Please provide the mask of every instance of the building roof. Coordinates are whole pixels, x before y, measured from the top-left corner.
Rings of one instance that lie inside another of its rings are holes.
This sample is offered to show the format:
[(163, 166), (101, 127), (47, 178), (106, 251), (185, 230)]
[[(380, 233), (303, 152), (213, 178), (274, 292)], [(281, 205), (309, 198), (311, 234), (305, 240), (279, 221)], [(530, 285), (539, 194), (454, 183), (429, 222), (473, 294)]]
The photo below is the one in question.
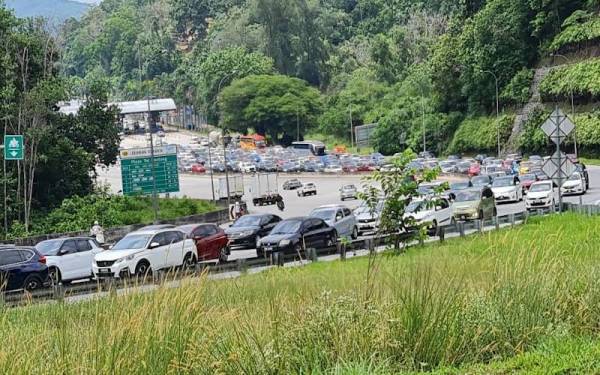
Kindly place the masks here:
[[(118, 107), (121, 115), (144, 113), (148, 112), (148, 106), (151, 112), (159, 112), (172, 111), (178, 109), (173, 99), (169, 98), (163, 98), (161, 99), (156, 99), (121, 102), (114, 102), (108, 103), (109, 107), (113, 105)], [(86, 103), (82, 100), (74, 100), (64, 103), (59, 103), (59, 111), (60, 113), (76, 115), (81, 107)]]

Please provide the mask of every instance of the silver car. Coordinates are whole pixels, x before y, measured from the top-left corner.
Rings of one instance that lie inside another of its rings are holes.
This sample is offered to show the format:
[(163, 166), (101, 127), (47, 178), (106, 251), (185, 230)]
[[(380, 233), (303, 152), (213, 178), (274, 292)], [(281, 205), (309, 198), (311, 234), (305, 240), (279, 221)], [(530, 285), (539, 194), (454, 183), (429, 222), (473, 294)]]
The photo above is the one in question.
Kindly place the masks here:
[(380, 219), (380, 215), (383, 210), (384, 206), (384, 201), (380, 200), (373, 211), (366, 203), (364, 203), (353, 211), (356, 218), (358, 227), (359, 235), (362, 235), (372, 233), (376, 233), (379, 229)]
[(354, 239), (358, 238), (358, 229), (356, 219), (354, 215), (350, 209), (342, 205), (324, 205), (313, 210), (309, 216), (321, 219), (327, 223), (330, 226), (335, 228), (339, 237), (344, 237)]
[(357, 189), (355, 185), (351, 184), (352, 185), (346, 185), (341, 188), (340, 189), (340, 197), (341, 201), (345, 201), (347, 199), (357, 199), (358, 190)]

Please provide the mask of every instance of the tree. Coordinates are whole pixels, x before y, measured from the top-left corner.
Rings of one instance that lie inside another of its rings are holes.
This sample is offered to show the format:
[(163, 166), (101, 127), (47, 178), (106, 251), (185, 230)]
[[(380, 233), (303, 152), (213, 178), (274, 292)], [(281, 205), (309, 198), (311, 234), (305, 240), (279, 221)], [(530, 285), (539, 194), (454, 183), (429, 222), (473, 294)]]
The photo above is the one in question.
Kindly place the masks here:
[(281, 75), (254, 75), (235, 81), (228, 87), (224, 89), (219, 97), (219, 106), (221, 114), (221, 124), (228, 129), (241, 132), (247, 134), (251, 129), (262, 135), (268, 135), (272, 141), (287, 145), (296, 139), (298, 131), (302, 139), (304, 133), (316, 120), (321, 110), (320, 93), (315, 89), (310, 87), (302, 80)]
[(204, 60), (196, 67), (194, 72), (198, 97), (202, 100), (198, 104), (206, 110), (210, 122), (217, 123), (217, 118), (216, 101), (219, 89), (223, 89), (234, 80), (246, 77), (252, 75), (261, 75), (273, 73), (273, 64), (271, 59), (257, 52), (249, 52), (239, 46), (234, 48), (224, 49), (216, 52), (212, 52), (205, 56)]

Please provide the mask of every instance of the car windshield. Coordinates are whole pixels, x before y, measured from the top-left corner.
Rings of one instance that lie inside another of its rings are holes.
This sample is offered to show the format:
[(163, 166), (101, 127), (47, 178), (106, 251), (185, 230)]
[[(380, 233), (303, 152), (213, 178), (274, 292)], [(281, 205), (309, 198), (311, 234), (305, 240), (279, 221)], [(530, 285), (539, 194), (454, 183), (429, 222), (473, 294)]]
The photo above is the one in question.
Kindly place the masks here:
[[(371, 212), (371, 208), (365, 203), (364, 203), (354, 210), (355, 215), (368, 214), (372, 213)], [(382, 211), (383, 209), (384, 202), (383, 201), (379, 201), (376, 206), (374, 212), (376, 214)]]
[(287, 220), (281, 222), (274, 227), (270, 234), (274, 235), (275, 234), (292, 234), (298, 232), (299, 229), (302, 222), (298, 220)]
[(512, 178), (498, 178), (494, 180), (492, 184), (492, 187), (504, 187), (513, 186), (514, 184), (514, 179)]
[(574, 173), (570, 176), (568, 180), (571, 181), (577, 181), (581, 179), (580, 173), (576, 172)]
[(470, 183), (468, 182), (455, 182), (457, 183), (452, 183), (450, 186), (451, 190), (462, 190), (466, 189), (470, 187)]
[(335, 217), (336, 211), (335, 209), (318, 209), (320, 210), (315, 210), (311, 213), (310, 217), (315, 217), (326, 221), (331, 219)]
[(348, 186), (344, 186), (342, 189), (342, 190), (346, 190), (346, 191), (350, 190), (354, 190), (356, 189), (354, 185), (346, 185)]
[(477, 191), (471, 191), (465, 190), (467, 191), (462, 191), (457, 194), (455, 200), (457, 202), (459, 202), (476, 201), (480, 199), (480, 193)]
[(427, 202), (425, 201), (413, 201), (406, 207), (405, 212), (410, 213), (414, 213), (418, 211), (423, 211), (427, 210)]
[(126, 236), (116, 243), (110, 250), (121, 250), (136, 249), (140, 249), (145, 248), (147, 244), (152, 236), (147, 234), (131, 234)]
[(472, 183), (474, 186), (479, 185), (484, 185), (489, 184), (490, 181), (488, 177), (475, 177), (472, 179)]
[(530, 192), (546, 192), (552, 190), (552, 184), (548, 183), (543, 183), (545, 184), (533, 184), (530, 189)]
[(61, 245), (63, 241), (61, 240), (47, 240), (49, 241), (45, 241), (38, 243), (35, 247), (35, 249), (39, 252), (44, 255), (52, 255), (56, 254)]
[(243, 216), (236, 221), (230, 226), (233, 227), (244, 227), (255, 226), (259, 226), (261, 221), (261, 217), (259, 216), (255, 216), (245, 215), (247, 216)]

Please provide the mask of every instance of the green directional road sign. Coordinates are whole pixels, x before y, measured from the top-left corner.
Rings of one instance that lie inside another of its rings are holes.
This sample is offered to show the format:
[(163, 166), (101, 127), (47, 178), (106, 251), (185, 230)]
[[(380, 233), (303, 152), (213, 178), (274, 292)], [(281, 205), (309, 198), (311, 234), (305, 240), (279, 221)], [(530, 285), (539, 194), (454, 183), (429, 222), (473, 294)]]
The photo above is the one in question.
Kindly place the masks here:
[(5, 135), (4, 140), (4, 156), (5, 160), (24, 160), (24, 141), (22, 135)]
[[(153, 180), (151, 150), (148, 148), (123, 150), (120, 152), (121, 156), (122, 191), (124, 195), (149, 195), (153, 193), (154, 184)], [(170, 193), (179, 191), (179, 183), (177, 153), (176, 145), (154, 147), (154, 174), (156, 181), (156, 193)]]

